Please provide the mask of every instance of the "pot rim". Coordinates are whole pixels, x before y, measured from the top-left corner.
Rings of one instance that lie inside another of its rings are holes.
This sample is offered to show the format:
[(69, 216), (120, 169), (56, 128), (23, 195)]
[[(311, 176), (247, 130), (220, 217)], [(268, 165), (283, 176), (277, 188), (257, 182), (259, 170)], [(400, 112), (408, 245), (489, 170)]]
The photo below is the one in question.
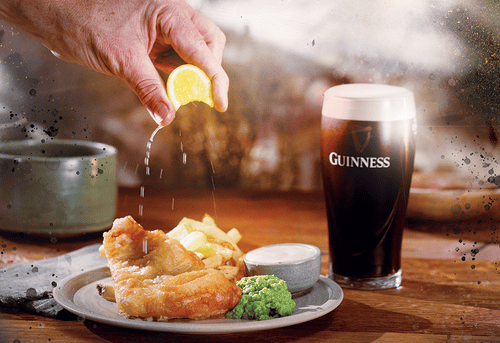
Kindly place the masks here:
[[(67, 139), (54, 139), (48, 140), (44, 139), (42, 140), (21, 140), (5, 142), (0, 142), (0, 159), (9, 160), (16, 160), (20, 161), (28, 160), (31, 162), (69, 161), (74, 159), (83, 160), (97, 159), (104, 158), (116, 155), (117, 149), (113, 146), (100, 142), (79, 140)], [(12, 149), (41, 148), (45, 146), (49, 146), (72, 147), (70, 146), (84, 147), (94, 152), (92, 153), (83, 155), (51, 157), (52, 156), (43, 156), (24, 154), (29, 152), (27, 150), (20, 154), (18, 153), (5, 152), (6, 149)]]

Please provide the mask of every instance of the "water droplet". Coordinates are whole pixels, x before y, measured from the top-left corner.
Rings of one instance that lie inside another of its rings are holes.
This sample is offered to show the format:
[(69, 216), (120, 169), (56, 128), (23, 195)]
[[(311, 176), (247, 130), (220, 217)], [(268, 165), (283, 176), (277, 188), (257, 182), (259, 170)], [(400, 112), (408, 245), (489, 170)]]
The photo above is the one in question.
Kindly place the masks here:
[(29, 298), (33, 298), (37, 296), (37, 291), (33, 288), (28, 288), (26, 292), (26, 296)]
[(450, 209), (451, 213), (456, 215), (460, 213), (461, 213), (462, 210), (460, 205), (459, 204), (455, 204), (450, 207)]

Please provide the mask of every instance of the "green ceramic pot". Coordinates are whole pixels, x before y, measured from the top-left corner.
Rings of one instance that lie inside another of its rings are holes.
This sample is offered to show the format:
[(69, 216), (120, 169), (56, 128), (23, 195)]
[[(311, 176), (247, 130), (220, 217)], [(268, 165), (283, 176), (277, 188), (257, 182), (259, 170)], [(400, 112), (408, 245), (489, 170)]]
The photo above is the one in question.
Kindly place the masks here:
[(116, 148), (102, 143), (72, 140), (24, 140), (0, 143), (0, 230), (36, 234), (49, 235), (55, 237), (71, 237), (85, 233), (101, 231), (111, 227), (116, 212), (117, 194), (116, 167)]

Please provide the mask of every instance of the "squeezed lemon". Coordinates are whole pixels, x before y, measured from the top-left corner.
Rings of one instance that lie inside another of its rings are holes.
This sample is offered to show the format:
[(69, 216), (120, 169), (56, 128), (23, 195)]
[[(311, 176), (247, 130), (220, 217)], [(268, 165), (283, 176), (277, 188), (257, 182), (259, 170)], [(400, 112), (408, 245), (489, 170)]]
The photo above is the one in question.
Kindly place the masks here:
[(173, 104), (176, 111), (180, 108), (179, 107), (188, 103), (197, 101), (205, 103), (214, 108), (214, 102), (212, 94), (212, 84), (210, 79), (202, 69), (190, 64), (186, 64), (178, 67), (172, 71), (167, 80), (166, 88), (168, 97)]

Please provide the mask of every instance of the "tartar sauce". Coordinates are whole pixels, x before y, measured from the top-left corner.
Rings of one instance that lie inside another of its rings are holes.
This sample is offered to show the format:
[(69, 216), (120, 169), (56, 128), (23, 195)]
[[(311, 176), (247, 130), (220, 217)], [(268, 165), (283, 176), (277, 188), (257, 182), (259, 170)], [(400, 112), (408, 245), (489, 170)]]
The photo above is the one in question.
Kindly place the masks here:
[(285, 243), (281, 244), (278, 244), (266, 246), (248, 252), (245, 256), (245, 261), (258, 265), (290, 264), (297, 263), (311, 258), (321, 253), (317, 247), (305, 244), (295, 243)]

